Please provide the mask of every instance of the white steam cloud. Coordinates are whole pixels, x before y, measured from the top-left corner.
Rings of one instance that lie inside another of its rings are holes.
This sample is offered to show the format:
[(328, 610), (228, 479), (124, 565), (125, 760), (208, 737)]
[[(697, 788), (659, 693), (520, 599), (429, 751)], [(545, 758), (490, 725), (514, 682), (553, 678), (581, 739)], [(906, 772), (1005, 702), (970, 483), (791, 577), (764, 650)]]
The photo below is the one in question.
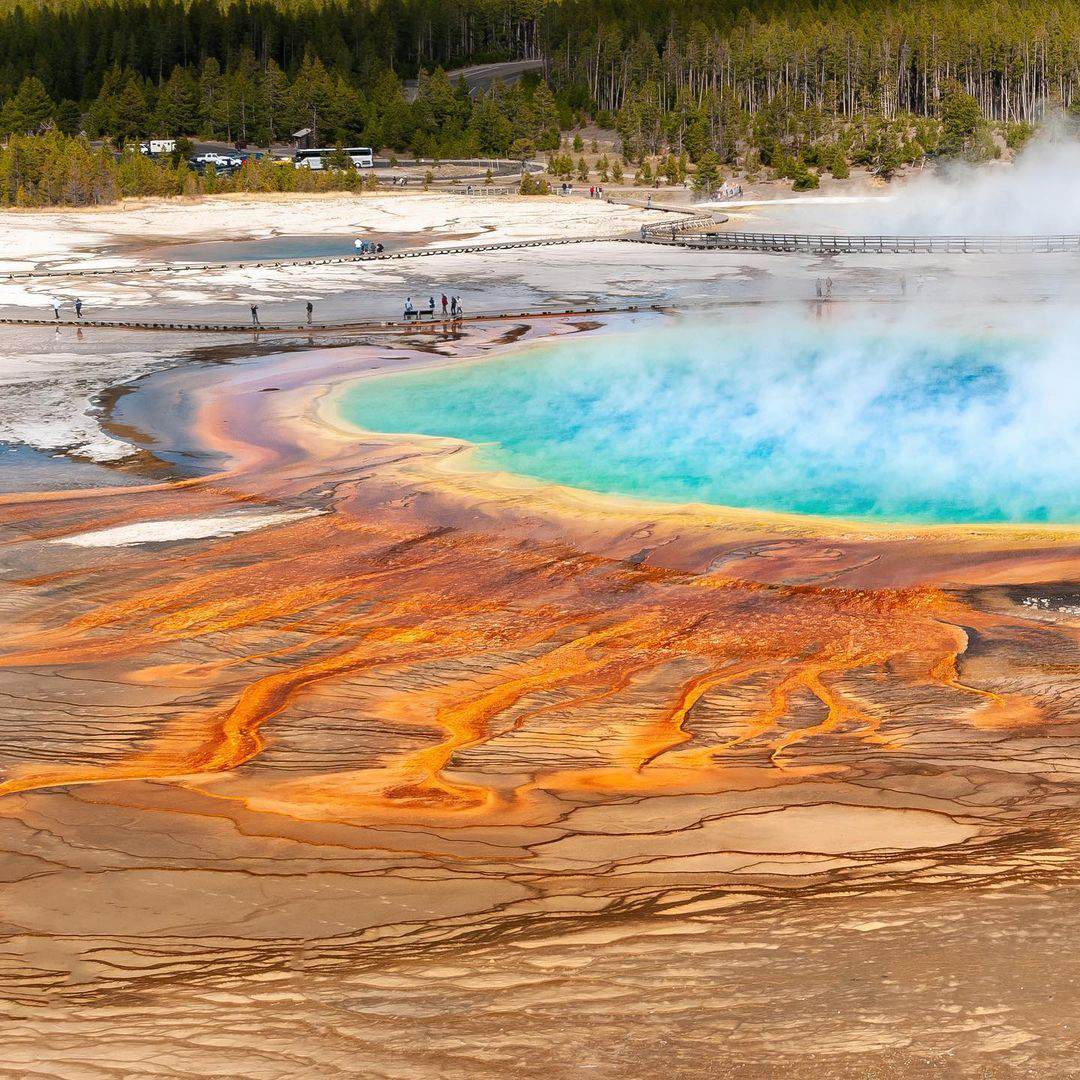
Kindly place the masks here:
[(959, 329), (929, 322), (925, 309), (890, 323), (865, 319), (826, 324), (789, 309), (773, 309), (769, 317), (741, 326), (704, 322), (619, 336), (563, 342), (524, 356), (374, 382), (356, 392), (357, 418), (366, 427), (452, 436), (483, 444), (480, 458), (493, 466), (593, 490), (799, 512), (905, 521), (1080, 521), (1080, 415), (1076, 391), (1080, 382), (1080, 319), (1063, 312), (1054, 326), (1043, 316), (1038, 328)]
[(1037, 235), (1080, 234), (1080, 142), (1049, 130), (1032, 140), (1010, 165), (992, 163), (978, 168), (959, 165), (916, 176), (885, 203), (861, 203), (860, 210), (868, 232), (913, 235)]

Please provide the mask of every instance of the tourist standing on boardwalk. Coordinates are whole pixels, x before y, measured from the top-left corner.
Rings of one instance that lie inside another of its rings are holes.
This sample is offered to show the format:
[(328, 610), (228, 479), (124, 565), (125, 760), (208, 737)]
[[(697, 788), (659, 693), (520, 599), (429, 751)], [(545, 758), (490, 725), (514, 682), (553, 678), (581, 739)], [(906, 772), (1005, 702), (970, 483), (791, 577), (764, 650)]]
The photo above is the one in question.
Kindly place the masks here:
[(413, 318), (415, 311), (411, 297), (406, 298), (404, 309), (404, 317), (405, 321), (409, 321)]
[(250, 307), (252, 319), (252, 324), (257, 327), (261, 325), (258, 315), (258, 308), (256, 304), (251, 304)]
[(448, 306), (448, 298), (444, 292), (441, 296), (441, 302), (442, 314), (444, 318), (447, 314)]
[(52, 306), (54, 311), (54, 317), (57, 322), (60, 318), (60, 311), (61, 303), (58, 298), (53, 298), (52, 302)]
[(460, 297), (455, 297), (456, 311), (456, 318), (461, 319), (463, 315), (463, 310), (461, 302)]
[(457, 297), (455, 296), (451, 298), (451, 303), (450, 310), (452, 318), (456, 318), (457, 314)]
[(82, 312), (82, 303), (81, 298), (77, 298), (75, 302), (75, 307), (76, 317), (81, 320)]
[(820, 277), (816, 279), (815, 288), (816, 286), (816, 295), (818, 299), (821, 299), (823, 294), (822, 280)]
[(306, 304), (306, 311), (307, 323), (310, 325), (312, 321), (313, 305), (310, 299)]

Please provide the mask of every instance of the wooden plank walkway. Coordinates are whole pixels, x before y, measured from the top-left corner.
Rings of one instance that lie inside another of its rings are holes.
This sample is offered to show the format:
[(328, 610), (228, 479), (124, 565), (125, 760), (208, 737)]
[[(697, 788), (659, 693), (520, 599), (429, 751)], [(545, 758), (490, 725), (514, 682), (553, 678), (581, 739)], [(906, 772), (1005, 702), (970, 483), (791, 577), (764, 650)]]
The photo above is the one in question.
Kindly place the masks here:
[(0, 279), (11, 281), (205, 273), (235, 269), (323, 266), (392, 261), (595, 243), (650, 243), (698, 250), (825, 254), (901, 254), (924, 253), (1007, 254), (1080, 252), (1080, 235), (1026, 236), (897, 236), (823, 235), (729, 231), (719, 228), (728, 219), (723, 215), (658, 204), (651, 209), (687, 215), (683, 221), (646, 224), (634, 235), (592, 235), (411, 249), (363, 255), (209, 263), (184, 263), (88, 269), (74, 267), (50, 270), (0, 270)]
[(1080, 235), (1028, 236), (896, 236), (791, 234), (721, 231), (687, 235), (681, 239), (685, 246), (696, 250), (751, 251), (785, 253), (800, 252), (816, 254), (897, 254), (926, 253), (959, 254), (1012, 254), (1074, 252), (1080, 251)]
[(576, 237), (561, 237), (530, 240), (412, 249), (374, 254), (313, 258), (248, 260), (217, 263), (184, 263), (90, 269), (69, 268), (40, 271), (0, 270), (0, 278), (11, 281), (47, 278), (80, 278), (202, 272), (257, 268), (284, 268), (296, 266), (319, 266), (388, 261), (520, 249), (606, 242), (626, 242), (633, 237), (587, 235)]
[(321, 333), (334, 332), (367, 333), (406, 331), (450, 332), (460, 325), (530, 319), (581, 317), (639, 313), (643, 311), (660, 312), (670, 310), (662, 305), (628, 305), (551, 310), (483, 312), (459, 318), (440, 317), (406, 320), (380, 320), (370, 319), (351, 322), (333, 323), (263, 324), (256, 326), (249, 322), (231, 323), (210, 322), (190, 323), (174, 321), (149, 322), (130, 320), (84, 320), (37, 318), (0, 318), (0, 325), (90, 328), (103, 328), (148, 331), (252, 333)]

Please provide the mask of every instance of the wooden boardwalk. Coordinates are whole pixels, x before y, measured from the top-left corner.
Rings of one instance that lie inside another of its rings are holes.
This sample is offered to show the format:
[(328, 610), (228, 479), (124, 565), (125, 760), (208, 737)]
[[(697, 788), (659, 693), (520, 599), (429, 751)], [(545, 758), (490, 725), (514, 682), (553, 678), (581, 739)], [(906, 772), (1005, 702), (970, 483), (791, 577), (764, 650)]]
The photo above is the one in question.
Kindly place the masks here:
[(608, 242), (626, 242), (633, 237), (588, 235), (576, 237), (559, 237), (531, 240), (410, 249), (374, 254), (288, 259), (268, 259), (222, 262), (198, 262), (88, 269), (76, 267), (48, 270), (0, 270), (0, 279), (11, 281), (50, 278), (80, 278), (141, 275), (148, 274), (197, 273), (235, 269), (303, 267), (390, 261), (519, 249)]
[(913, 254), (930, 253), (953, 254), (1012, 254), (1080, 252), (1080, 235), (1012, 236), (908, 236), (822, 235), (725, 231), (691, 232), (682, 235), (678, 241), (684, 246), (698, 250), (747, 251), (786, 253), (841, 254)]
[(254, 325), (249, 322), (228, 323), (208, 321), (203, 322), (115, 320), (32, 318), (0, 318), (0, 325), (76, 328), (97, 328), (150, 331), (237, 333), (247, 335), (264, 333), (309, 334), (336, 332), (362, 333), (413, 332), (419, 331), (451, 333), (465, 324), (470, 324), (551, 318), (575, 318), (639, 313), (645, 311), (661, 312), (669, 309), (656, 304), (647, 306), (633, 305), (579, 308), (551, 310), (480, 312), (472, 315), (454, 318), (439, 316), (419, 318), (404, 320), (370, 318), (338, 323), (273, 323)]
[[(728, 218), (722, 214), (680, 206), (654, 204), (648, 208), (682, 216), (680, 220), (642, 225), (638, 233), (627, 235), (591, 235), (420, 248), (373, 254), (288, 259), (182, 263), (83, 269), (76, 266), (46, 270), (0, 270), (0, 279), (9, 281), (203, 273), (236, 269), (323, 266), (395, 261), (534, 248), (603, 243), (641, 243), (683, 247), (703, 251), (739, 251), (773, 253), (846, 254), (1027, 254), (1080, 252), (1080, 235), (1008, 236), (909, 236), (825, 235), (731, 231), (721, 228)], [(636, 200), (629, 204), (647, 206)]]

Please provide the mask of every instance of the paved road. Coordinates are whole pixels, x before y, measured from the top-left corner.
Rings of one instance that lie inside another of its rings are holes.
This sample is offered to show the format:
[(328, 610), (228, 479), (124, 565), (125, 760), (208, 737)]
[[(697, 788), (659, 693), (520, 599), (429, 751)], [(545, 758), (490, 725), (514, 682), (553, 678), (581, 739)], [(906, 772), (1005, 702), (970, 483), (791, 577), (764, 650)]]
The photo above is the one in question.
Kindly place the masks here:
[[(521, 60), (480, 65), (454, 70), (447, 73), (451, 82), (456, 84), (459, 78), (463, 78), (471, 94), (484, 93), (497, 79), (507, 83), (515, 81), (528, 71), (540, 71), (543, 67), (543, 60)], [(417, 90), (416, 80), (409, 80), (404, 83), (404, 90), (406, 98), (411, 101), (415, 98)]]

